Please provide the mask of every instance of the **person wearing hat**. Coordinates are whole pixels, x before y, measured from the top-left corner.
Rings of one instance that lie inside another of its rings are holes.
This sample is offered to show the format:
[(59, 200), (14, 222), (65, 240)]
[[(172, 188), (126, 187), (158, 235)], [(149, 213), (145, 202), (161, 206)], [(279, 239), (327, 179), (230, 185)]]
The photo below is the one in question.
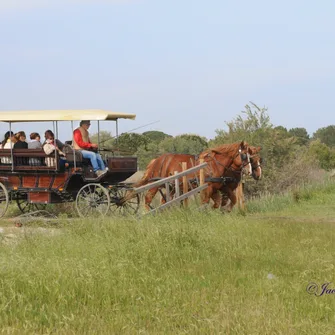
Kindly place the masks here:
[(73, 135), (73, 146), (75, 150), (80, 150), (82, 154), (83, 158), (87, 158), (90, 159), (93, 169), (97, 176), (99, 177), (107, 173), (105, 165), (102, 159), (100, 154), (93, 151), (97, 149), (98, 145), (94, 143), (91, 143), (88, 130), (90, 126), (90, 121), (86, 120), (82, 120), (78, 128), (74, 130)]

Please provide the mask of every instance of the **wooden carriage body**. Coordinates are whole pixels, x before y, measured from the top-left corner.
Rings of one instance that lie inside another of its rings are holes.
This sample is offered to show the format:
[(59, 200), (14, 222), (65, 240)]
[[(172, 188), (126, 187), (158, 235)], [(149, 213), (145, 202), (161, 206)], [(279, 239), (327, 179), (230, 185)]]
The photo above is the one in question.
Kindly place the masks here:
[[(26, 199), (28, 203), (35, 204), (33, 203), (43, 204), (69, 202), (74, 200), (79, 190), (85, 185), (94, 181), (109, 187), (123, 182), (137, 171), (137, 157), (107, 157), (106, 164), (109, 170), (108, 173), (100, 178), (96, 178), (93, 169), (88, 160), (78, 160), (75, 168), (73, 160), (65, 160), (65, 167), (56, 166), (60, 164), (59, 163), (54, 166), (47, 166), (44, 161), (52, 159), (56, 160), (55, 154), (47, 156), (43, 150), (33, 149), (13, 149), (12, 154), (10, 149), (0, 149), (0, 180), (5, 186), (10, 196), (10, 200)], [(13, 164), (5, 164), (1, 163), (1, 158), (6, 158), (13, 160)], [(40, 161), (40, 165), (35, 163)]]
[[(0, 149), (0, 206), (6, 207), (4, 211), (0, 210), (0, 216), (4, 215), (8, 206), (8, 202), (15, 201), (23, 213), (27, 210), (39, 209), (48, 204), (78, 201), (79, 193), (84, 199), (86, 194), (94, 191), (97, 194), (86, 197), (85, 202), (92, 204), (92, 199), (101, 199), (105, 197), (109, 207), (111, 202), (121, 204), (121, 198), (125, 191), (120, 192), (125, 186), (125, 180), (137, 171), (137, 157), (105, 156), (104, 162), (108, 168), (108, 172), (100, 177), (95, 175), (89, 159), (83, 159), (80, 153), (70, 150), (63, 160), (56, 151), (50, 155), (46, 155), (43, 149)], [(90, 111), (86, 113), (76, 111), (70, 116), (69, 111), (59, 112), (51, 114), (59, 120), (75, 120), (79, 118), (98, 120), (118, 120), (118, 118), (134, 118), (133, 114), (107, 113)], [(25, 114), (21, 111), (13, 114), (0, 113), (0, 121), (10, 122), (14, 118), (14, 122), (34, 120), (45, 121), (50, 119), (50, 113), (37, 113), (37, 115)], [(78, 214), (82, 214), (77, 207)], [(96, 200), (95, 207), (99, 205)]]

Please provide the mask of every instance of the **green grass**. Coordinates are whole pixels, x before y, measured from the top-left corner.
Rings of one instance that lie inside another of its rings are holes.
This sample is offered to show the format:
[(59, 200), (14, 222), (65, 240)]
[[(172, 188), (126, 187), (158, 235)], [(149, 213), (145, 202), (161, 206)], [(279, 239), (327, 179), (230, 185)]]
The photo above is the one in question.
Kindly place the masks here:
[[(40, 234), (26, 229), (18, 243), (9, 243), (3, 237), (0, 248), (0, 330), (6, 334), (200, 334), (334, 334), (335, 320), (335, 294), (318, 297), (307, 293), (305, 288), (309, 282), (321, 283), (334, 281), (331, 287), (335, 289), (335, 250), (334, 246), (335, 190), (334, 184), (301, 188), (299, 195), (288, 195), (249, 203), (249, 214), (243, 216), (238, 213), (227, 215), (211, 211), (172, 211), (153, 217), (146, 217), (139, 221), (132, 219), (117, 219), (73, 221), (72, 225), (60, 223), (57, 235)], [(270, 273), (274, 279), (267, 279)]]

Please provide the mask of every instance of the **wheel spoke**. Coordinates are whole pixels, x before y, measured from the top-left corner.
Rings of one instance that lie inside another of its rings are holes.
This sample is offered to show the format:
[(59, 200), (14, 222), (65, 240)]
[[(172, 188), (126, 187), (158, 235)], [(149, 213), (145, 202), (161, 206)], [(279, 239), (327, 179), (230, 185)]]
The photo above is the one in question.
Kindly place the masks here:
[(110, 190), (111, 198), (111, 212), (113, 213), (117, 213), (122, 215), (129, 214), (133, 215), (136, 214), (139, 208), (140, 200), (139, 195), (136, 194), (130, 198), (128, 199), (130, 200), (123, 201), (129, 194), (130, 191), (131, 193), (131, 189), (127, 188), (121, 188), (116, 186)]
[(83, 217), (88, 216), (104, 216), (108, 212), (110, 203), (110, 197), (108, 191), (102, 186), (98, 184), (87, 184), (79, 190), (76, 200), (76, 206), (78, 214)]

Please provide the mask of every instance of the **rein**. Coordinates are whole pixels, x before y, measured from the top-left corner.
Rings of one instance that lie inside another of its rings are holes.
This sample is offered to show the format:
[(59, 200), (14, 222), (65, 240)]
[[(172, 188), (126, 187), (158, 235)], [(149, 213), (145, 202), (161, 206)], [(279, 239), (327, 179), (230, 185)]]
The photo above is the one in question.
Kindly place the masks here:
[(249, 164), (250, 164), (250, 160), (248, 163), (245, 163), (243, 159), (241, 157), (242, 163), (242, 164), (240, 168), (238, 169), (233, 168), (232, 166), (234, 163), (235, 158), (239, 155), (243, 155), (242, 154), (240, 151), (233, 157), (231, 157), (231, 161), (230, 165), (227, 166), (219, 162), (215, 157), (216, 156), (207, 155), (214, 161), (216, 165), (219, 165), (223, 167), (224, 169), (222, 176), (224, 175), (225, 171), (232, 171), (233, 173), (237, 173), (242, 174), (243, 170), (243, 168)]

